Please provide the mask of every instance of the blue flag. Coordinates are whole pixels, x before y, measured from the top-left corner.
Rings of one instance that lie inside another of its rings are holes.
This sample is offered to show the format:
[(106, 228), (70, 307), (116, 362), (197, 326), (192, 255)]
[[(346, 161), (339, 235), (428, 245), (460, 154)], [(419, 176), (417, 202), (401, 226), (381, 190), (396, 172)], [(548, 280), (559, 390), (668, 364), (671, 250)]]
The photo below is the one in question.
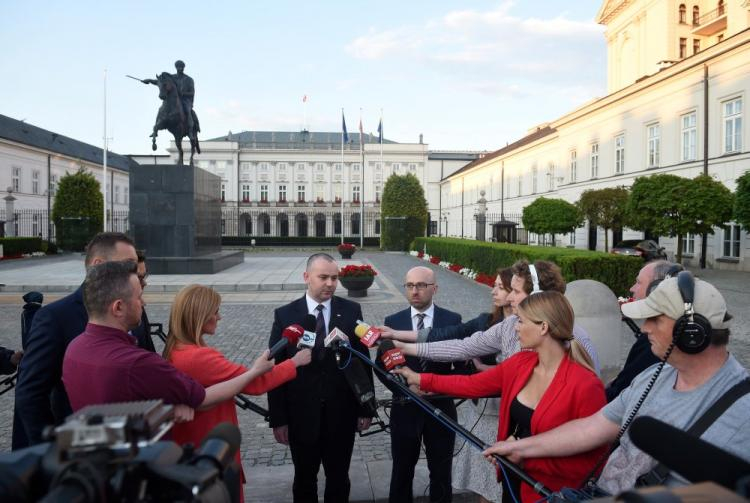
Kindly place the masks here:
[(383, 130), (382, 119), (381, 117), (379, 124), (377, 131), (378, 131), (379, 135), (379, 143), (383, 144)]
[(342, 128), (344, 144), (349, 142), (349, 138), (346, 125), (345, 118), (343, 112), (342, 113)]

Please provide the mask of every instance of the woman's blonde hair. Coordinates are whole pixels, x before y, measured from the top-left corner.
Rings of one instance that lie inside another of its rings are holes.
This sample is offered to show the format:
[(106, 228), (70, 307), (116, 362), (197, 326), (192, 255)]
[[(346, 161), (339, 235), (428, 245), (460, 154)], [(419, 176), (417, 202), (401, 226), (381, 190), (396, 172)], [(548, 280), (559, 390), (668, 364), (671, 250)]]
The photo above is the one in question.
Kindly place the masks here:
[(527, 296), (518, 306), (517, 311), (531, 321), (538, 324), (543, 322), (547, 322), (549, 335), (565, 347), (574, 361), (595, 373), (593, 361), (588, 353), (573, 336), (574, 316), (574, 311), (568, 300), (562, 293), (555, 291), (543, 291)]
[(188, 285), (178, 292), (171, 307), (167, 339), (163, 353), (163, 358), (168, 359), (177, 344), (192, 344), (203, 347), (202, 328), (211, 316), (217, 312), (221, 303), (221, 296), (214, 290), (208, 287), (200, 285)]

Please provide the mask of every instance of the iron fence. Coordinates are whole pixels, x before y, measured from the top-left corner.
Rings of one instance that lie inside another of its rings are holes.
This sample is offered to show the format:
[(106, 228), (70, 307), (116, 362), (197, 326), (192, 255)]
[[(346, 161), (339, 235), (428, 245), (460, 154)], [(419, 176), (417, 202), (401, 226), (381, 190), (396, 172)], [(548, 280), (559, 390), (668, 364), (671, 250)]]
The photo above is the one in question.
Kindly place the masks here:
[[(27, 237), (40, 237), (46, 241), (56, 242), (56, 226), (50, 218), (47, 209), (15, 209), (9, 219), (4, 209), (0, 209), (0, 222), (4, 222), (0, 227), (0, 237), (8, 236)], [(117, 210), (108, 212), (108, 230), (125, 233), (129, 232), (129, 210)]]

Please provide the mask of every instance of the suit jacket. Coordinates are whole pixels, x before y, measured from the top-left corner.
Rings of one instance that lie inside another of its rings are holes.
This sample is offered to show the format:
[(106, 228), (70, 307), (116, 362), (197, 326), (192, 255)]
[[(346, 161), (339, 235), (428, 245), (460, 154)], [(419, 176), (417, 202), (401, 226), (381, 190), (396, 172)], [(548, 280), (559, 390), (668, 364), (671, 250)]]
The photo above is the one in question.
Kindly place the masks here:
[(23, 427), (30, 446), (42, 442), (42, 432), (45, 426), (60, 424), (72, 411), (70, 404), (61, 379), (63, 358), (68, 344), (85, 330), (88, 317), (83, 301), (83, 287), (81, 286), (73, 293), (41, 308), (35, 314), (26, 344), (24, 356), (21, 361), (15, 395), (15, 407)]
[[(271, 427), (289, 425), (290, 441), (314, 441), (319, 433), (321, 417), (321, 406), (325, 403), (325, 420), (338, 425), (343, 429), (342, 433), (355, 430), (357, 417), (369, 417), (373, 414), (365, 407), (359, 405), (342, 371), (338, 368), (333, 350), (326, 349), (324, 359), (318, 360), (314, 357), (310, 364), (297, 369), (297, 377), (289, 382), (269, 392), (268, 397)], [(331, 300), (331, 314), (328, 329), (338, 328), (348, 335), (353, 348), (367, 355), (368, 350), (354, 334), (357, 319), (363, 319), (360, 304), (335, 296)], [(269, 342), (269, 348), (280, 340), (283, 329), (293, 324), (300, 324), (309, 311), (305, 296), (274, 311), (274, 321)], [(288, 347), (275, 357), (277, 364), (293, 356), (298, 350), (294, 347)], [(343, 349), (342, 360), (346, 361), (349, 357)], [(371, 369), (367, 368), (368, 377), (372, 379)]]
[[(435, 305), (434, 309), (433, 328), (441, 328), (461, 324), (462, 319), (460, 314), (448, 310)], [(413, 330), (411, 314), (411, 307), (384, 318), (384, 324), (389, 327), (398, 330)], [(439, 374), (447, 374), (451, 373), (452, 365), (450, 362), (433, 362), (431, 361), (427, 363), (427, 372)], [(419, 358), (411, 356), (406, 356), (406, 365), (411, 369), (418, 372), (422, 372)], [(385, 385), (389, 387), (395, 396), (402, 396), (401, 392), (390, 384), (390, 382), (378, 376)]]
[[(509, 436), (510, 404), (527, 383), (538, 361), (538, 353), (530, 351), (520, 352), (489, 370), (470, 376), (442, 376), (423, 373), (420, 387), (426, 391), (434, 391), (472, 398), (495, 395), (500, 391), (502, 396), (500, 407), (497, 440), (504, 440)], [(531, 433), (535, 435), (552, 429), (571, 420), (590, 416), (600, 410), (606, 403), (602, 382), (595, 374), (566, 357), (561, 363), (555, 375), (534, 411), (531, 421)], [(564, 487), (577, 487), (594, 466), (608, 446), (572, 456), (525, 459), (524, 470), (554, 491)], [(525, 482), (521, 490), (522, 502), (536, 502), (539, 497)]]

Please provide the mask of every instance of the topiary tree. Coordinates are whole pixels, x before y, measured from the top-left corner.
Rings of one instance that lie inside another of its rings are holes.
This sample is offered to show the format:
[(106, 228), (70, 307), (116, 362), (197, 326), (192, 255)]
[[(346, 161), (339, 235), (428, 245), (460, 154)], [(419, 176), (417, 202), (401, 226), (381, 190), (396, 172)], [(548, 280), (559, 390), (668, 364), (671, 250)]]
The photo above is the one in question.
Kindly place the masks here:
[(538, 234), (551, 233), (553, 244), (555, 241), (555, 234), (564, 234), (572, 232), (582, 224), (583, 220), (583, 216), (576, 206), (561, 199), (552, 199), (540, 197), (523, 209), (522, 220), (525, 229)]
[(605, 252), (608, 252), (608, 231), (612, 229), (623, 229), (625, 209), (629, 198), (629, 190), (624, 187), (613, 187), (596, 190), (587, 190), (583, 192), (576, 204), (584, 217), (592, 224), (596, 226), (601, 226), (605, 232)]
[(52, 217), (56, 228), (57, 242), (60, 247), (67, 250), (82, 251), (88, 241), (103, 228), (103, 197), (100, 184), (92, 174), (82, 168), (73, 174), (67, 174), (60, 179), (52, 210)]
[(746, 230), (750, 229), (750, 171), (747, 171), (737, 179), (737, 187), (735, 193), (734, 216), (734, 220), (742, 226)]
[(387, 180), (384, 187), (381, 204), (381, 248), (389, 250), (406, 250), (414, 238), (425, 234), (428, 216), (427, 205), (423, 189), (417, 178), (413, 174), (409, 173), (405, 175), (391, 175)]
[(722, 226), (732, 218), (732, 210), (735, 198), (725, 185), (707, 175), (700, 175), (694, 179), (690, 179), (668, 174), (660, 174), (636, 179), (631, 190), (631, 196), (626, 207), (626, 220), (629, 227), (640, 230), (649, 230), (658, 234), (678, 238), (676, 257), (676, 262), (681, 262), (683, 236), (688, 233), (695, 234), (714, 234), (714, 227)]

